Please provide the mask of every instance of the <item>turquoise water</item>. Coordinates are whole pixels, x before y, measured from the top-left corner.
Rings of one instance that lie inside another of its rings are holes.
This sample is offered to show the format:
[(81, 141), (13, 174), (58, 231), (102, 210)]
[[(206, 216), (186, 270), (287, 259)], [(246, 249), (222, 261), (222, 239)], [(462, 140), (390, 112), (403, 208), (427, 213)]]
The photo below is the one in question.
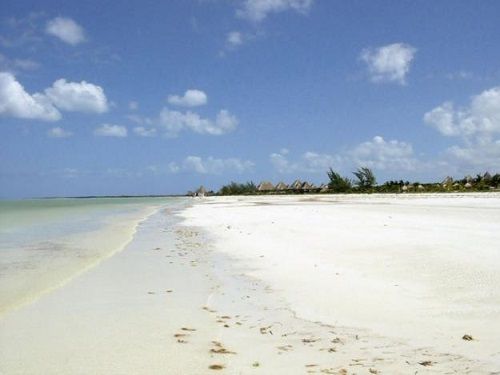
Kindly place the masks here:
[(63, 284), (80, 273), (119, 251), (131, 240), (139, 223), (149, 215), (161, 208), (179, 205), (183, 202), (184, 198), (165, 198), (112, 198), (44, 199), (13, 201), (0, 201), (0, 314), (37, 298), (41, 295)]

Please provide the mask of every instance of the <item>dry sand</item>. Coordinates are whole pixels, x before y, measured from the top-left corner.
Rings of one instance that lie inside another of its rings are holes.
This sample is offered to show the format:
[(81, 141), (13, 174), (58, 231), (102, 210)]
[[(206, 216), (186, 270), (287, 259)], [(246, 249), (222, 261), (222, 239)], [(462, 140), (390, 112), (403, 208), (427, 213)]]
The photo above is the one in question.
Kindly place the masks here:
[[(451, 373), (492, 374), (500, 368), (500, 276), (497, 271), (500, 265), (500, 195), (481, 195), (459, 196), (348, 196), (216, 198), (196, 200), (194, 205), (181, 213), (183, 224), (174, 223), (171, 213), (159, 212), (140, 225), (133, 241), (121, 252), (59, 289), (29, 305), (7, 314), (0, 320), (0, 374), (283, 374), (400, 374)], [(462, 340), (464, 334), (472, 335), (473, 341)]]
[[(468, 194), (467, 195), (343, 196), (235, 198), (220, 198), (208, 199), (185, 212), (186, 224), (202, 227), (211, 233), (217, 250), (238, 260), (246, 270), (246, 274), (261, 280), (281, 298), (297, 318), (334, 327), (339, 333), (344, 331), (338, 327), (348, 327), (346, 335), (353, 329), (364, 341), (362, 345), (351, 345), (347, 352), (351, 357), (361, 359), (356, 365), (366, 365), (382, 371), (393, 361), (398, 363), (388, 373), (408, 373), (421, 370), (415, 363), (432, 361), (426, 372), (432, 368), (439, 373), (450, 371), (480, 373), (500, 370), (500, 227), (500, 194)], [(350, 371), (356, 369), (332, 356), (336, 371), (343, 365)], [(463, 335), (472, 335), (473, 341), (464, 340)]]

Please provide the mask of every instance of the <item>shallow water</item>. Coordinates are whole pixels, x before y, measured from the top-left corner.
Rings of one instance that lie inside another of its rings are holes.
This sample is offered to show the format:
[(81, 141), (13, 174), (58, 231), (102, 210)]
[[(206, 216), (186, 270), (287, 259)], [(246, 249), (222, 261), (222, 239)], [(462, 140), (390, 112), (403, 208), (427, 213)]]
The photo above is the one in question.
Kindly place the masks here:
[(12, 201), (0, 201), (0, 315), (11, 309), (34, 300), (44, 293), (56, 288), (82, 272), (122, 249), (133, 237), (137, 224), (159, 208), (178, 205), (185, 200), (181, 198), (89, 198), (87, 199), (47, 199)]

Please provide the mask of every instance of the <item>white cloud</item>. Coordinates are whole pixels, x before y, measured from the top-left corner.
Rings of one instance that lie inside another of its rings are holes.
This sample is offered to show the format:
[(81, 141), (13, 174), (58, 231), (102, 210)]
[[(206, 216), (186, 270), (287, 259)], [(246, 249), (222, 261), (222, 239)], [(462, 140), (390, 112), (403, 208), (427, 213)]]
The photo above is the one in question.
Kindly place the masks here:
[(45, 95), (38, 93), (32, 95), (26, 92), (24, 88), (11, 73), (4, 72), (0, 72), (0, 115), (12, 116), (17, 118), (50, 121), (56, 121), (61, 118), (61, 114), (46, 97)]
[(358, 145), (348, 153), (352, 162), (358, 166), (364, 166), (380, 170), (407, 171), (412, 171), (417, 169), (419, 165), (418, 161), (414, 156), (412, 145), (401, 141), (395, 140), (386, 141), (382, 136), (376, 136), (370, 141), (364, 142)]
[(185, 112), (185, 113), (164, 108), (160, 114), (160, 125), (165, 129), (167, 136), (175, 136), (180, 132), (184, 130), (190, 130), (200, 134), (221, 135), (232, 131), (236, 128), (238, 121), (236, 117), (232, 115), (226, 110), (220, 110), (215, 120), (206, 119), (197, 114), (190, 111)]
[(478, 173), (483, 171), (498, 172), (500, 164), (500, 140), (490, 141), (462, 146), (458, 146), (456, 145), (448, 148), (444, 154), (444, 158), (447, 162), (449, 166), (454, 167), (457, 173), (466, 174), (471, 174)]
[(169, 172), (172, 173), (177, 173), (180, 169), (180, 168), (178, 164), (174, 162), (169, 162), (167, 166)]
[(72, 179), (79, 177), (82, 173), (82, 172), (75, 168), (64, 168), (61, 172), (63, 178)]
[(142, 126), (137, 126), (139, 127), (134, 127), (133, 131), (138, 135), (144, 137), (152, 137), (156, 136), (157, 130), (154, 128), (146, 128)]
[(137, 110), (139, 108), (139, 104), (135, 101), (130, 101), (128, 105), (129, 109), (133, 111)]
[(204, 105), (207, 103), (207, 95), (203, 91), (195, 89), (190, 89), (185, 92), (183, 96), (173, 95), (168, 95), (168, 102), (173, 105), (189, 107), (192, 107)]
[(446, 136), (456, 136), (469, 137), (489, 138), (496, 133), (500, 133), (500, 86), (484, 91), (480, 94), (472, 98), (469, 106), (465, 108), (455, 109), (452, 102), (446, 102), (430, 111), (424, 115), (424, 121), (429, 125), (435, 128), (442, 134)]
[(48, 130), (47, 135), (52, 138), (67, 138), (73, 135), (73, 133), (60, 127), (55, 127)]
[(360, 57), (367, 65), (373, 82), (393, 82), (401, 84), (406, 84), (406, 76), (409, 72), (411, 63), (417, 50), (410, 45), (402, 43), (395, 43), (374, 49), (369, 48), (363, 50)]
[(232, 31), (228, 33), (226, 39), (227, 44), (232, 47), (236, 47), (242, 44), (243, 44), (243, 35), (241, 32), (237, 31)]
[(254, 22), (258, 22), (262, 21), (271, 13), (277, 13), (289, 10), (292, 10), (301, 13), (307, 13), (315, 0), (245, 0), (242, 7), (237, 10), (237, 15)]
[(59, 79), (53, 83), (53, 85), (45, 90), (45, 94), (52, 102), (56, 106), (60, 109), (66, 111), (75, 111), (101, 113), (108, 111), (108, 102), (103, 90), (100, 86), (84, 81), (79, 82), (68, 82), (64, 79)]
[(0, 114), (19, 118), (50, 121), (56, 121), (62, 118), (60, 110), (102, 113), (108, 111), (108, 103), (102, 87), (83, 81), (79, 83), (75, 82), (68, 82), (64, 79), (60, 79), (54, 82), (52, 86), (44, 90), (44, 93), (29, 94), (24, 88), (16, 79), (12, 73), (4, 72), (0, 72)]
[(119, 138), (127, 137), (127, 128), (123, 126), (110, 124), (104, 124), (100, 127), (95, 129), (94, 131), (94, 135), (98, 136), (115, 137), (121, 137)]
[(376, 136), (372, 140), (361, 143), (350, 149), (342, 153), (334, 154), (319, 153), (311, 151), (302, 154), (298, 160), (290, 160), (288, 149), (283, 149), (278, 153), (274, 153), (270, 155), (270, 161), (274, 168), (280, 173), (325, 173), (330, 167), (334, 169), (341, 169), (364, 166), (378, 170), (405, 171), (413, 171), (419, 169), (423, 164), (414, 157), (413, 149), (411, 145), (407, 143), (395, 140), (387, 141), (381, 136)]
[(243, 161), (237, 158), (220, 159), (211, 157), (204, 159), (198, 156), (187, 156), (183, 162), (182, 169), (202, 174), (221, 174), (224, 172), (231, 172), (242, 173), (252, 169), (255, 165), (252, 161)]
[(64, 42), (74, 46), (85, 41), (86, 40), (85, 35), (83, 28), (79, 25), (73, 20), (69, 18), (63, 17), (57, 17), (47, 22), (46, 28), (45, 30), (47, 34), (54, 36), (58, 38)]
[(322, 154), (310, 151), (307, 152), (302, 155), (298, 161), (290, 161), (286, 155), (290, 152), (286, 149), (282, 149), (279, 153), (272, 153), (270, 156), (270, 161), (274, 168), (280, 173), (296, 173), (300, 172), (313, 173), (318, 173), (327, 171), (330, 167), (335, 168), (341, 164), (342, 160), (340, 156), (336, 155)]
[(460, 71), (449, 73), (445, 75), (446, 79), (451, 80), (469, 80), (474, 78), (478, 78), (471, 72), (465, 71), (464, 70), (460, 70)]
[(449, 137), (457, 137), (462, 141), (462, 145), (453, 145), (443, 152), (443, 159), (448, 168), (452, 169), (459, 173), (476, 173), (480, 171), (488, 170), (496, 172), (500, 163), (500, 85), (472, 97), (468, 106), (456, 109), (452, 102), (446, 102), (423, 115), (426, 124), (434, 128), (443, 135)]
[(26, 71), (32, 71), (38, 69), (40, 65), (35, 61), (28, 59), (17, 59), (19, 58), (12, 59), (0, 53), (0, 69), (9, 71), (14, 73), (21, 70)]

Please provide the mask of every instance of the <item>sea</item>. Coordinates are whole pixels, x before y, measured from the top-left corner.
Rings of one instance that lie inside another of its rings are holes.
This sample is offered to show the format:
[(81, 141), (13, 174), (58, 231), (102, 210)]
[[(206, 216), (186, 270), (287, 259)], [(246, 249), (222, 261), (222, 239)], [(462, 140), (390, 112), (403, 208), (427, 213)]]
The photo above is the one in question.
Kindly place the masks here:
[(139, 224), (150, 215), (165, 207), (174, 207), (182, 204), (185, 198), (165, 197), (147, 197), (143, 198), (69, 198), (20, 200), (12, 201), (0, 200), (0, 317), (11, 310), (35, 300), (44, 294), (63, 285), (83, 272), (123, 249), (133, 238)]

